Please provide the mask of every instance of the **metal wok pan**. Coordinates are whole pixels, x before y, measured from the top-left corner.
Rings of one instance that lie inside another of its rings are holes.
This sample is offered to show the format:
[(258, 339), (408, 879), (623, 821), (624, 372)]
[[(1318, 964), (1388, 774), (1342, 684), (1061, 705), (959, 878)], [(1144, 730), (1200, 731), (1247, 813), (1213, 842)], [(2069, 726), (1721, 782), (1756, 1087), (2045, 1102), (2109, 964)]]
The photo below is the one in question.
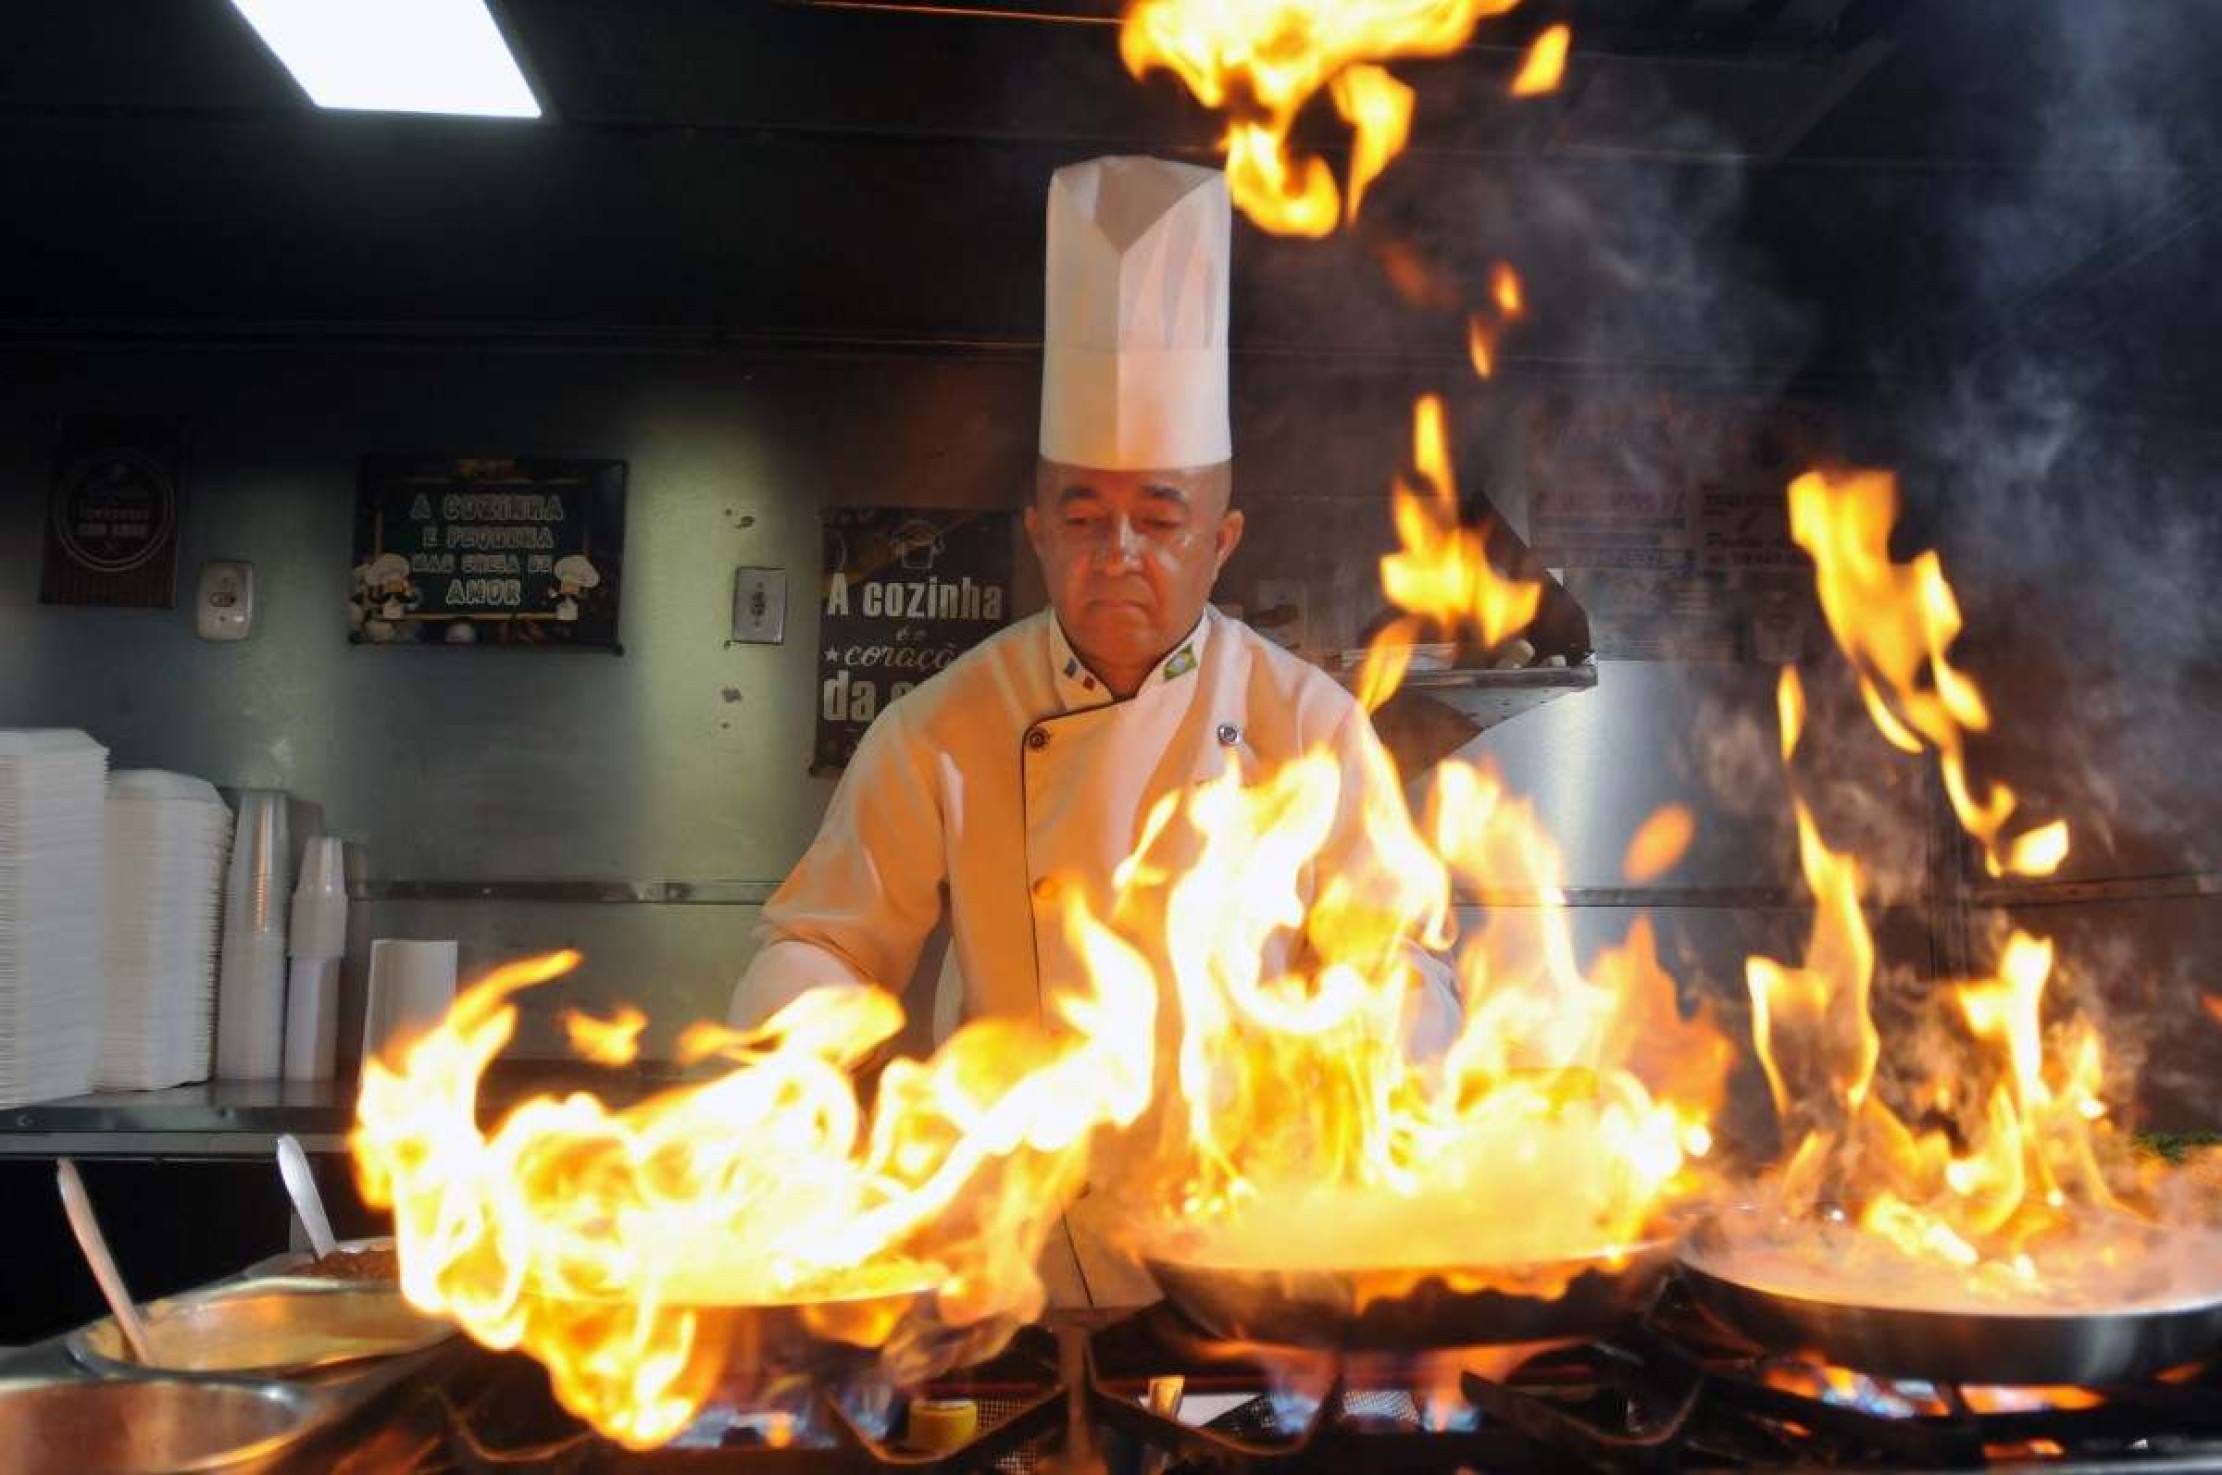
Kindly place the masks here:
[[(881, 1348), (898, 1325), (918, 1322), (934, 1291), (927, 1286), (890, 1286), (807, 1301), (750, 1303), (675, 1299), (670, 1309), (686, 1311), (693, 1319), (689, 1378), (700, 1376), (717, 1386), (716, 1398), (738, 1404), (754, 1403), (796, 1377), (833, 1383), (878, 1364)], [(540, 1314), (552, 1314), (574, 1324), (604, 1319), (625, 1324), (640, 1312), (635, 1302), (528, 1294)]]
[(1708, 1226), (1693, 1236), (1683, 1253), (1682, 1275), (1697, 1303), (1729, 1327), (1768, 1350), (1821, 1357), (1830, 1363), (1880, 1376), (1976, 1385), (2093, 1385), (2133, 1381), (2213, 1354), (2222, 1347), (2222, 1295), (2161, 1305), (2138, 1305), (2117, 1309), (1995, 1312), (1975, 1309), (1926, 1309), (1861, 1302), (1850, 1285), (1843, 1300), (1786, 1292), (1739, 1279)]
[(1359, 1270), (1269, 1270), (1214, 1267), (1154, 1259), (1144, 1262), (1172, 1305), (1209, 1336), (1224, 1340), (1369, 1351), (1532, 1343), (1602, 1334), (1641, 1315), (1675, 1255), (1671, 1239), (1633, 1245), (1620, 1253), (1504, 1267), (1387, 1268)]

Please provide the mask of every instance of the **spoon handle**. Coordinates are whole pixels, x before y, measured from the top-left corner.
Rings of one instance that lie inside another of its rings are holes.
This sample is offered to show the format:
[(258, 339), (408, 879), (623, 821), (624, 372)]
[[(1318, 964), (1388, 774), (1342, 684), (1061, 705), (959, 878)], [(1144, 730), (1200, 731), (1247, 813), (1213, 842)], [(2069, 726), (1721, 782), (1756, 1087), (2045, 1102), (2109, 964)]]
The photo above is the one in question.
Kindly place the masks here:
[(322, 1258), (335, 1252), (337, 1242), (306, 1155), (296, 1138), (289, 1134), (280, 1134), (277, 1139), (277, 1156), (281, 1177), (316, 1255)]
[(135, 1360), (145, 1366), (154, 1364), (147, 1329), (127, 1289), (102, 1232), (74, 1161), (64, 1158), (58, 1161), (57, 1178), (66, 1214), (77, 1241)]

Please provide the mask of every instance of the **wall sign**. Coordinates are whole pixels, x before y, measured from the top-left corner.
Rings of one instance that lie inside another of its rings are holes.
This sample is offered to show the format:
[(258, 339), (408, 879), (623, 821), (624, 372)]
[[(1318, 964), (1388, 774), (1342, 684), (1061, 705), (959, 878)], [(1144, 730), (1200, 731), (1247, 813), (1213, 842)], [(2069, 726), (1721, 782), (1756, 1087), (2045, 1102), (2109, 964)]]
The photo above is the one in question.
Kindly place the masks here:
[(54, 462), (42, 563), (40, 601), (47, 604), (169, 608), (173, 604), (180, 504), (178, 478), (183, 442), (182, 425), (166, 419), (84, 419), (65, 422)]
[(623, 550), (626, 464), (622, 461), (548, 458), (441, 458), (371, 455), (361, 461), (350, 618), (351, 641), (370, 644), (429, 643), (617, 650)]
[(844, 768), (866, 728), (885, 706), (1006, 623), (1012, 595), (1013, 535), (1011, 514), (971, 509), (829, 508), (823, 515), (824, 556), (820, 608), (820, 698), (812, 772)]

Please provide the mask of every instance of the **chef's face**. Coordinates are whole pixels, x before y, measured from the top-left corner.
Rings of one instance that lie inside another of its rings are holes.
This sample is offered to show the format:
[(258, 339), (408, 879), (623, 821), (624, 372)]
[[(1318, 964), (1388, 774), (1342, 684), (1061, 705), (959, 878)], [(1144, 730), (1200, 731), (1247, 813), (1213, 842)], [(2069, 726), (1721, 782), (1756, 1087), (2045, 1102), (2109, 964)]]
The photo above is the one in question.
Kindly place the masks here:
[(1217, 574), (1240, 540), (1244, 515), (1228, 508), (1232, 482), (1231, 464), (1172, 471), (1103, 471), (1043, 461), (1039, 466), (1035, 498), (1025, 515), (1026, 530), (1042, 565), (1050, 600), (1077, 652), (1114, 680), (1121, 669), (1144, 668), (1168, 652), (1198, 620)]

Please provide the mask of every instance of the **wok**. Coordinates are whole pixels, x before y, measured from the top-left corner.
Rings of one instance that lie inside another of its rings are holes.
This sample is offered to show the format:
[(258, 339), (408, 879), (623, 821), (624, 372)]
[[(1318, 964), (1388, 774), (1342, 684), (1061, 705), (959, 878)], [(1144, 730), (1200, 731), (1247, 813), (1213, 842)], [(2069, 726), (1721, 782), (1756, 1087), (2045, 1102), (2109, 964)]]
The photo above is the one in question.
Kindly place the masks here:
[(1673, 1241), (1661, 1239), (1602, 1254), (1507, 1266), (1280, 1270), (1210, 1266), (1154, 1258), (1145, 1262), (1169, 1301), (1203, 1332), (1221, 1340), (1372, 1351), (1517, 1344), (1599, 1335), (1642, 1315), (1674, 1256)]
[(1960, 1384), (2025, 1386), (2096, 1385), (2133, 1381), (2213, 1354), (2222, 1347), (2222, 1286), (2212, 1296), (2110, 1308), (2013, 1310), (1927, 1309), (1862, 1300), (1857, 1286), (1847, 1285), (1840, 1299), (1784, 1290), (1742, 1279), (1715, 1220), (1699, 1228), (1682, 1250), (1682, 1274), (1696, 1302), (1725, 1325), (1767, 1350), (1808, 1355), (1874, 1375)]

